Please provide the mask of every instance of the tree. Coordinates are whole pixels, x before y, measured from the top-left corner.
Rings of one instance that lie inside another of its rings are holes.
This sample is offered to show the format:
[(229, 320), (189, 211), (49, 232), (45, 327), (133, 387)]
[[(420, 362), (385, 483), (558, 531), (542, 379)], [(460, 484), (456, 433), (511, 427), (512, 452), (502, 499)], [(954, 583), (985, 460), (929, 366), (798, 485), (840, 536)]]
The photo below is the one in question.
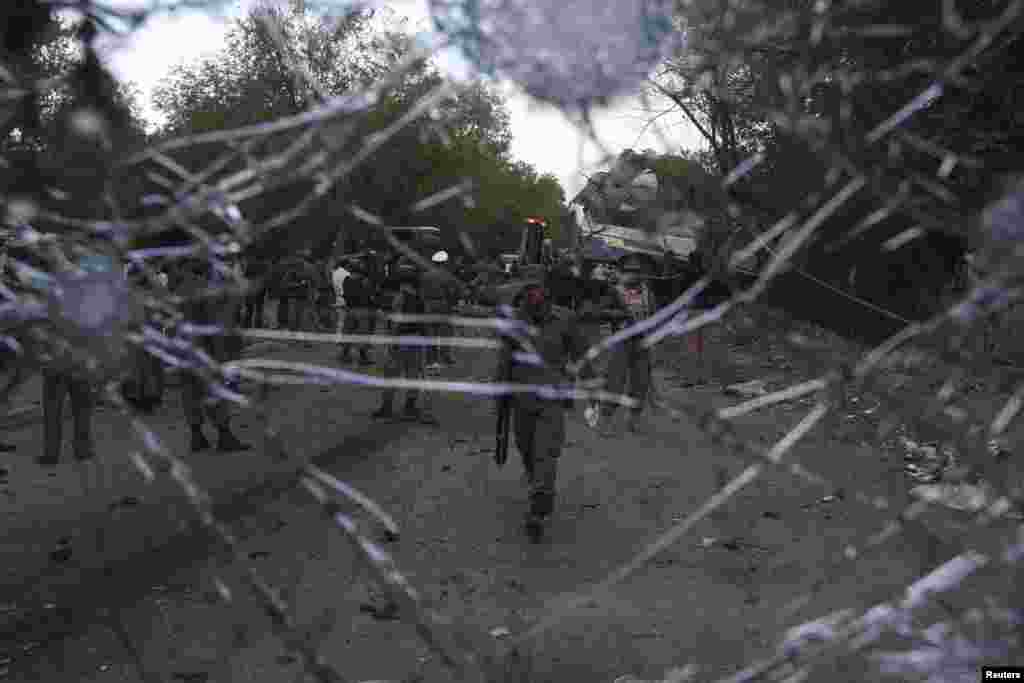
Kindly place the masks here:
[[(302, 236), (288, 243), (314, 245), (318, 251), (330, 252), (337, 237), (368, 238), (372, 228), (354, 219), (348, 208), (352, 203), (393, 225), (435, 223), (443, 228), (450, 249), (458, 246), (457, 230), (464, 230), (488, 242), (488, 231), (541, 211), (555, 218), (561, 212), (561, 191), (554, 178), (542, 178), (509, 160), (510, 118), (499, 95), (482, 82), (464, 87), (392, 134), (379, 148), (335, 185), (302, 219), (281, 229), (302, 228)], [(410, 48), (409, 38), (393, 33), (375, 31), (367, 14), (356, 14), (338, 26), (296, 2), (282, 12), (259, 7), (232, 27), (224, 51), (213, 58), (179, 66), (157, 88), (154, 101), (167, 120), (161, 133), (168, 136), (224, 129), (298, 113), (316, 103), (321, 95), (339, 95), (378, 79)], [(363, 145), (380, 131), (393, 126), (445, 82), (435, 66), (423, 60), (409, 70), (367, 110), (338, 124), (351, 127), (343, 139), (331, 140), (325, 168), (360, 153)], [(257, 222), (301, 203), (313, 188), (313, 179), (303, 176), (241, 208)], [(456, 197), (419, 210), (416, 202), (466, 182), (474, 180), (470, 207)], [(175, 158), (192, 170), (224, 152), (213, 145), (176, 153)], [(296, 136), (285, 134), (264, 142), (260, 153), (266, 157), (294, 142)], [(241, 156), (224, 167), (224, 173), (240, 170), (244, 162)], [(312, 83), (294, 78), (294, 66), (313, 76)], [(278, 241), (276, 233), (258, 240), (266, 247)], [(277, 172), (286, 177), (294, 167)]]
[[(169, 135), (196, 133), (239, 126), (299, 113), (319, 101), (321, 95), (337, 96), (369, 83), (383, 75), (403, 49), (405, 40), (396, 33), (375, 31), (372, 26), (373, 12), (366, 10), (353, 11), (339, 21), (308, 9), (303, 2), (293, 0), (283, 9), (269, 4), (258, 5), (231, 27), (226, 35), (224, 48), (214, 57), (176, 66), (154, 90), (153, 105), (166, 118), (161, 131)], [(294, 75), (296, 70), (310, 75), (311, 84)]]
[[(685, 33), (685, 51), (666, 63), (651, 87), (674, 102), (705, 138), (720, 176), (731, 172), (744, 159), (759, 154), (761, 161), (730, 186), (730, 196), (751, 220), (749, 235), (790, 213), (806, 218), (855, 174), (863, 173), (868, 185), (845, 202), (815, 233), (815, 239), (794, 259), (797, 265), (822, 279), (845, 286), (856, 268), (858, 292), (877, 303), (896, 306), (916, 317), (928, 308), (912, 300), (920, 294), (928, 300), (949, 281), (965, 248), (962, 213), (988, 194), (992, 169), (1014, 167), (1012, 145), (1019, 142), (1018, 107), (1013, 105), (1021, 90), (1019, 32), (1007, 31), (995, 37), (992, 49), (965, 63), (965, 77), (949, 80), (941, 98), (932, 99), (876, 143), (869, 134), (936, 80), (936, 70), (967, 50), (973, 22), (998, 16), (1008, 5), (1003, 1), (969, 0), (955, 3), (953, 18), (960, 17), (962, 36), (948, 29), (950, 7), (941, 3), (926, 6), (856, 5), (821, 14), (811, 0), (769, 0), (744, 3), (697, 0), (680, 5), (679, 26)], [(914, 226), (926, 229), (918, 244), (889, 253), (881, 245)], [(972, 158), (982, 164), (954, 163), (949, 174), (935, 177), (940, 163)], [(906, 300), (898, 304), (888, 291), (898, 289)], [(1001, 113), (994, 117), (980, 117), (980, 107)], [(887, 214), (882, 221), (868, 219), (883, 207)], [(763, 22), (767, 10), (774, 23)]]
[[(0, 152), (19, 147), (27, 147), (37, 150), (53, 147), (56, 121), (85, 103), (75, 98), (83, 93), (72, 76), (89, 65), (81, 44), (82, 23), (62, 18), (52, 22), (23, 62), (25, 69), (21, 76), (43, 86), (36, 94), (34, 103), (28, 104), (29, 95), (23, 101), (23, 105), (34, 109), (27, 120), (19, 116), (10, 116), (4, 125), (0, 122)], [(139, 91), (136, 84), (121, 82), (107, 75), (99, 77), (101, 87), (109, 91), (113, 106), (125, 114), (120, 117), (127, 127), (120, 131), (134, 143), (139, 143), (145, 136)]]

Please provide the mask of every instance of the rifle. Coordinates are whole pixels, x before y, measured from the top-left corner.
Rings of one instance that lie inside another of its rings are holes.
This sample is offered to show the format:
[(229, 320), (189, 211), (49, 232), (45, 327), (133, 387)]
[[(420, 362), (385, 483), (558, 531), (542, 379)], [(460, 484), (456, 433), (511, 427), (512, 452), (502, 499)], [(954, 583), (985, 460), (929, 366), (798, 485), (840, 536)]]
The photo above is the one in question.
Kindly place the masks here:
[(494, 456), (496, 464), (499, 468), (503, 466), (507, 460), (508, 454), (510, 434), (511, 416), (511, 398), (504, 396), (498, 399), (498, 405), (496, 431), (496, 447)]
[[(511, 396), (504, 395), (498, 398), (497, 411), (495, 461), (499, 469), (507, 462), (509, 445), (511, 420)], [(509, 367), (505, 360), (506, 353), (510, 350), (508, 340), (503, 337), (504, 347), (502, 357), (499, 362), (502, 363), (500, 376), (502, 381), (507, 380), (509, 375)]]

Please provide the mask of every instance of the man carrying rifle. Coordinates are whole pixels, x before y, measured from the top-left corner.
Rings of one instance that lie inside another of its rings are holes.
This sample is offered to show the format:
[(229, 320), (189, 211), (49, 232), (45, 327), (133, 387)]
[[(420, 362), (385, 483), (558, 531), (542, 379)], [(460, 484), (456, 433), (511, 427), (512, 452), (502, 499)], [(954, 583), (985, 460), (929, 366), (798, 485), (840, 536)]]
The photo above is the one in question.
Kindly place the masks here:
[[(516, 444), (521, 454), (529, 488), (529, 510), (526, 517), (525, 529), (532, 541), (539, 541), (554, 509), (558, 460), (565, 439), (565, 411), (571, 404), (571, 399), (549, 399), (530, 392), (499, 398), (499, 429), (502, 425), (501, 414), (503, 407), (510, 409)], [(524, 359), (515, 359), (511, 345), (507, 345), (499, 361), (498, 382), (566, 387), (568, 379), (567, 364), (585, 353), (587, 343), (570, 311), (552, 308), (547, 284), (536, 279), (525, 286), (519, 298), (519, 313), (523, 321), (537, 328), (537, 334), (530, 339), (541, 359), (531, 363)], [(589, 369), (582, 374), (590, 376)]]

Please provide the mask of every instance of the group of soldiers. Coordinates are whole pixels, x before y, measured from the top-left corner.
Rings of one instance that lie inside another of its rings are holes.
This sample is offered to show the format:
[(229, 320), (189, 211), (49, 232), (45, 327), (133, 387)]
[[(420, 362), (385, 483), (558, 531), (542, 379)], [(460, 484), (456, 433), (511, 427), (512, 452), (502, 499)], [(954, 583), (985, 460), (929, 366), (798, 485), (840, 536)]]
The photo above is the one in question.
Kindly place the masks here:
[[(207, 261), (192, 259), (160, 267), (155, 280), (133, 265), (123, 265), (115, 255), (90, 251), (76, 255), (71, 250), (60, 259), (57, 270), (68, 269), (81, 274), (94, 273), (122, 277), (138, 293), (174, 292), (188, 301), (185, 313), (191, 321), (203, 324), (222, 325), (237, 314), (237, 307), (230, 297), (194, 297), (197, 293), (210, 287), (211, 282), (228, 276), (214, 273)], [(58, 466), (62, 460), (65, 401), (70, 402), (72, 422), (71, 449), (74, 460), (81, 462), (95, 458), (92, 424), (95, 408), (102, 396), (93, 379), (71, 363), (44, 350), (42, 372), (43, 449), (34, 460), (44, 467)], [(216, 451), (223, 453), (243, 451), (250, 449), (232, 432), (227, 405), (208, 402), (205, 383), (193, 373), (184, 373), (182, 380), (184, 418), (191, 435), (191, 448), (195, 453), (215, 446), (205, 437), (204, 428), (210, 422), (217, 432)], [(164, 363), (139, 347), (128, 348), (121, 395), (140, 412), (151, 413), (161, 404), (167, 378)], [(0, 271), (5, 285), (16, 290), (26, 287), (45, 293), (52, 287), (43, 271), (28, 273), (8, 268), (5, 255)], [(201, 336), (198, 343), (210, 357), (221, 362), (236, 358), (241, 347), (234, 336)], [(5, 350), (4, 365), (9, 376), (23, 376), (27, 369), (13, 352)], [(129, 318), (140, 324), (145, 319), (142, 301), (133, 298)], [(240, 269), (239, 261), (228, 258), (226, 262), (229, 268)]]
[[(409, 316), (438, 316), (430, 322), (400, 319), (390, 325), (390, 334), (400, 336), (414, 336), (453, 339), (452, 326), (444, 319), (453, 313), (467, 290), (466, 285), (449, 268), (447, 252), (439, 251), (433, 255), (433, 269), (423, 269), (411, 260), (395, 258), (381, 264), (374, 262), (372, 253), (340, 260), (334, 270), (333, 279), (336, 284), (338, 315), (338, 330), (346, 340), (356, 335), (368, 337), (376, 333), (382, 312)], [(427, 372), (455, 362), (450, 346), (442, 345), (388, 345), (382, 369), (384, 375), (421, 379)], [(419, 392), (412, 389), (406, 392), (402, 417), (436, 425), (437, 421), (428, 408), (419, 404)], [(372, 365), (371, 343), (341, 341), (337, 361), (343, 365), (353, 362), (353, 353), (357, 351), (361, 365)], [(397, 391), (385, 390), (378, 410), (373, 413), (373, 419), (390, 419), (396, 416), (394, 405)]]
[[(608, 278), (595, 277), (591, 267), (573, 267), (571, 262), (523, 269), (513, 274), (514, 281), (493, 267), (468, 283), (446, 268), (447, 253), (435, 254), (433, 268), (425, 269), (410, 261), (396, 261), (387, 275), (393, 296), (382, 298), (369, 268), (357, 259), (339, 265), (346, 313), (341, 329), (344, 334), (372, 335), (381, 312), (400, 314), (390, 330), (393, 335), (452, 338), (452, 325), (442, 322), (421, 322), (400, 317), (422, 315), (450, 316), (459, 301), (472, 298), (475, 289), (510, 285), (515, 313), (537, 331), (531, 342), (542, 362), (521, 361), (520, 348), (510, 342), (503, 345), (495, 382), (569, 388), (575, 381), (593, 379), (599, 372), (593, 364), (582, 364), (579, 375), (571, 378), (566, 369), (600, 338), (605, 324), (616, 330), (650, 314), (657, 306), (640, 270), (625, 269)], [(541, 538), (554, 510), (558, 460), (565, 440), (566, 411), (575, 403), (569, 398), (550, 398), (540, 392), (524, 392), (499, 398), (499, 410), (509, 410), (515, 442), (522, 459), (529, 490), (529, 507), (524, 528), (532, 539)], [(610, 355), (606, 370), (605, 390), (633, 399), (627, 422), (630, 431), (642, 430), (642, 413), (648, 401), (651, 375), (651, 351), (637, 337), (618, 345)], [(385, 376), (418, 379), (437, 361), (452, 362), (449, 345), (391, 344), (382, 369)], [(418, 405), (419, 392), (407, 390), (402, 418), (438, 424), (429, 410)], [(374, 419), (395, 418), (396, 389), (385, 389)], [(614, 436), (615, 402), (601, 405), (601, 427), (603, 436)], [(352, 345), (344, 342), (338, 361), (351, 362)], [(368, 354), (368, 345), (360, 346), (361, 353)], [(373, 362), (364, 354), (362, 363)]]
[[(435, 253), (431, 269), (399, 256), (381, 260), (370, 252), (333, 260), (329, 268), (315, 267), (307, 251), (271, 267), (227, 258), (228, 267), (263, 285), (245, 297), (193, 297), (225, 277), (204, 260), (194, 259), (167, 265), (156, 281), (128, 268), (124, 276), (140, 289), (162, 287), (184, 298), (188, 320), (202, 324), (253, 327), (265, 325), (266, 296), (279, 299), (280, 327), (302, 329), (311, 309), (326, 303), (317, 293), (328, 283), (338, 332), (343, 336), (336, 361), (374, 365), (372, 337), (384, 325), (390, 335), (454, 339), (452, 325), (445, 319), (484, 288), (501, 285), (510, 276), (495, 267), (478, 274), (465, 272), (442, 251)], [(649, 314), (655, 306), (639, 272), (621, 271), (610, 279), (568, 260), (515, 275), (520, 284), (512, 302), (519, 318), (537, 330), (532, 342), (543, 362), (526, 361), (512, 342), (505, 343), (495, 380), (502, 383), (568, 387), (576, 380), (596, 377), (597, 368), (585, 363), (579, 376), (571, 378), (565, 369), (599, 339), (604, 324), (616, 330)], [(574, 401), (528, 391), (499, 399), (512, 416), (513, 432), (530, 488), (526, 530), (533, 539), (540, 537), (554, 510), (557, 463), (564, 442), (566, 413)], [(73, 454), (78, 461), (95, 457), (90, 427), (96, 395), (86, 380), (54, 367), (43, 370), (44, 448), (37, 461), (50, 467), (61, 462), (63, 402), (69, 395), (73, 417)], [(232, 432), (227, 404), (208, 401), (207, 385), (197, 373), (183, 372), (181, 379), (185, 421), (190, 430), (190, 450), (198, 453), (214, 447), (204, 431), (208, 424), (215, 427), (217, 452), (235, 452), (250, 449)], [(628, 427), (638, 431), (650, 389), (651, 353), (638, 337), (616, 346), (606, 367), (606, 391), (632, 398)], [(382, 376), (422, 379), (433, 369), (454, 363), (451, 343), (425, 344), (420, 341), (388, 344), (379, 358)], [(123, 384), (123, 395), (143, 412), (152, 412), (160, 402), (166, 380), (163, 362), (141, 349), (135, 350), (133, 370)], [(380, 404), (371, 417), (380, 421), (397, 417), (432, 425), (439, 423), (416, 389), (407, 389), (401, 415), (395, 413), (396, 389), (383, 389)], [(236, 359), (242, 350), (237, 334), (200, 337), (201, 348), (216, 362)], [(617, 404), (607, 402), (601, 407), (603, 433), (610, 437)], [(352, 336), (364, 337), (354, 344)]]

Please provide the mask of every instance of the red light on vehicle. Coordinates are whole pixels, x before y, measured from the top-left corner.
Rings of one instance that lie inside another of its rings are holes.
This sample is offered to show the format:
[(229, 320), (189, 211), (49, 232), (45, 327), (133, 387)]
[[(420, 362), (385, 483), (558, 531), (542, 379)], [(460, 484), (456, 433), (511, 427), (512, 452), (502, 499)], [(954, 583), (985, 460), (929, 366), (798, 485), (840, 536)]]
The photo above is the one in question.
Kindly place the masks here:
[(527, 219), (527, 223), (531, 224), (535, 224), (539, 225), (546, 226), (546, 222), (542, 219), (538, 218), (532, 218), (532, 217)]

